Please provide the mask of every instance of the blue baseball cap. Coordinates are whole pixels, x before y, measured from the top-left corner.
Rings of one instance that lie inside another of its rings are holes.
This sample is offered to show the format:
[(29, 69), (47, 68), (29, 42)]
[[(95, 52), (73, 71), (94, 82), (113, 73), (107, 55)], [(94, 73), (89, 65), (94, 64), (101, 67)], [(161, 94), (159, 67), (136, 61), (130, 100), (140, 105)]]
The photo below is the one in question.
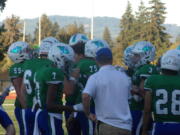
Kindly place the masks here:
[(112, 51), (108, 48), (103, 48), (99, 50), (96, 52), (96, 60), (99, 61), (108, 60), (112, 60)]

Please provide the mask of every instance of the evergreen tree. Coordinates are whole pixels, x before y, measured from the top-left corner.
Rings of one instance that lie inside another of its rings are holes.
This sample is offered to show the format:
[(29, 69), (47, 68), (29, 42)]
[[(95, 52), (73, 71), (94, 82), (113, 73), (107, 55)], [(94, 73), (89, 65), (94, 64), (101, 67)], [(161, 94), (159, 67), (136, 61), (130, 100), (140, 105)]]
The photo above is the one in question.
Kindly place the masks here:
[[(45, 14), (41, 16), (41, 39), (43, 39), (47, 37), (51, 36), (55, 37), (57, 33), (59, 30), (59, 26), (56, 22), (53, 24), (50, 19), (49, 19), (47, 15), (46, 16)], [(38, 21), (37, 26), (34, 32), (35, 37), (33, 41), (34, 44), (38, 44), (39, 36), (39, 23)]]
[(135, 26), (134, 28), (135, 22), (135, 18), (132, 12), (132, 10), (130, 2), (128, 0), (128, 4), (126, 10), (121, 19), (120, 24), (120, 28), (121, 30), (117, 38), (117, 41), (116, 46), (113, 47), (114, 59), (114, 63), (117, 64), (121, 64), (121, 65), (123, 64), (122, 60), (123, 54), (124, 49), (128, 46), (132, 44), (136, 40), (135, 37)]
[(165, 21), (165, 16), (166, 12), (165, 11), (166, 9), (164, 3), (161, 2), (161, 0), (150, 0), (150, 5), (151, 5), (149, 9), (151, 13), (150, 18), (151, 16), (150, 22), (151, 20), (149, 30), (150, 30), (149, 37), (149, 41), (151, 41), (156, 47), (157, 52), (157, 56), (161, 56), (163, 52), (167, 50), (167, 49), (170, 45), (170, 41), (169, 40), (170, 36), (165, 32), (165, 27), (163, 25)]
[(63, 42), (68, 44), (69, 42), (70, 37), (74, 34), (79, 33), (86, 33), (84, 31), (84, 27), (81, 23), (79, 26), (75, 23), (74, 24), (70, 24), (63, 28), (59, 30), (59, 31), (56, 36), (57, 38), (58, 39)]
[(56, 38), (60, 41), (67, 44), (69, 43), (70, 36), (67, 32), (65, 28), (61, 28), (58, 33), (57, 32)]
[(31, 46), (33, 43), (33, 38), (31, 34), (27, 34), (25, 38), (27, 43), (29, 43)]
[(111, 49), (113, 45), (110, 32), (108, 28), (109, 27), (105, 27), (103, 34), (103, 39), (107, 41), (107, 43), (110, 45)]
[(138, 9), (138, 12), (136, 12), (136, 16), (135, 27), (134, 25), (135, 29), (135, 40), (137, 41), (148, 40), (149, 32), (149, 28), (148, 30), (150, 23), (150, 14), (148, 10), (148, 8), (146, 8), (143, 1), (142, 2), (141, 0), (140, 5)]
[(45, 15), (42, 15), (41, 20), (41, 37), (42, 39), (46, 37), (53, 36), (52, 28), (53, 26), (52, 22), (50, 20), (47, 15), (43, 14)]
[(85, 33), (85, 29), (83, 24), (80, 24), (79, 29), (78, 27), (79, 31), (78, 29), (79, 33)]
[(2, 11), (6, 5), (6, 0), (0, 0), (0, 11)]
[(135, 22), (135, 18), (133, 14), (132, 15), (132, 10), (130, 2), (128, 0), (128, 3), (125, 13), (124, 13), (120, 22), (120, 27), (121, 31), (117, 38), (117, 41), (118, 45), (121, 45), (123, 50), (129, 45), (133, 43), (135, 36), (134, 32), (135, 32), (134, 26)]
[(12, 17), (11, 18), (7, 18), (4, 22), (4, 29), (5, 31), (1, 33), (1, 37), (0, 40), (2, 46), (4, 50), (8, 50), (7, 49), (9, 46), (10, 45), (14, 42), (21, 40), (22, 40), (22, 28), (23, 26), (21, 22), (20, 23), (20, 18), (16, 16), (12, 15)]
[(56, 21), (52, 26), (52, 36), (55, 37), (60, 29), (60, 27), (58, 23)]
[(72, 35), (78, 33), (79, 33), (79, 28), (77, 24), (78, 23), (73, 23), (75, 24), (70, 24), (65, 27), (68, 35)]
[(116, 46), (118, 45), (112, 47), (113, 59), (113, 64), (116, 65), (124, 65), (122, 58), (123, 60), (123, 50), (122, 46)]
[(1, 40), (0, 45), (1, 50), (3, 47), (2, 39), (3, 40), (2, 34), (6, 31), (5, 28), (4, 24), (3, 23), (1, 27), (0, 25), (0, 42)]
[[(1, 41), (0, 43), (0, 61), (3, 60), (4, 56), (4, 55), (3, 52), (4, 54), (3, 49), (3, 45)], [(2, 32), (6, 31), (5, 30), (4, 27), (4, 23), (1, 27), (0, 25), (0, 42), (2, 39)], [(0, 10), (2, 11), (5, 5), (5, 1), (3, 2), (4, 1), (0, 2)], [(3, 7), (3, 5), (4, 5), (4, 6)]]

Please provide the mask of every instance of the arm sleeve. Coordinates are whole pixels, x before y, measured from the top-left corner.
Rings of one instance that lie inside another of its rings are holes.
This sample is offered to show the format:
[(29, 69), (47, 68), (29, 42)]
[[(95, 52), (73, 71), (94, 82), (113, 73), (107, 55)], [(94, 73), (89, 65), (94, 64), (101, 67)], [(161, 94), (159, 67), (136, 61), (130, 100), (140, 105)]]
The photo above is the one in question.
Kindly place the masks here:
[(17, 67), (19, 66), (15, 67), (17, 66), (12, 66), (9, 70), (9, 76), (12, 80), (13, 79), (20, 77), (23, 77), (24, 71), (23, 67)]
[(144, 90), (148, 90), (152, 91), (152, 81), (150, 80), (152, 80), (150, 76), (149, 78), (145, 80), (144, 86)]
[(139, 73), (140, 78), (145, 78), (146, 79), (152, 74), (153, 70), (153, 68), (151, 67), (145, 67), (147, 66), (143, 67), (140, 69), (140, 75)]
[(56, 84), (63, 83), (63, 79), (64, 79), (63, 75), (65, 75), (61, 72), (56, 71), (58, 70), (47, 70), (48, 74), (47, 72), (46, 81), (46, 83), (49, 84)]
[(87, 82), (84, 90), (83, 89), (83, 93), (87, 93), (88, 94), (92, 97), (95, 98), (96, 92), (96, 79), (94, 75), (93, 75), (91, 76), (90, 76)]

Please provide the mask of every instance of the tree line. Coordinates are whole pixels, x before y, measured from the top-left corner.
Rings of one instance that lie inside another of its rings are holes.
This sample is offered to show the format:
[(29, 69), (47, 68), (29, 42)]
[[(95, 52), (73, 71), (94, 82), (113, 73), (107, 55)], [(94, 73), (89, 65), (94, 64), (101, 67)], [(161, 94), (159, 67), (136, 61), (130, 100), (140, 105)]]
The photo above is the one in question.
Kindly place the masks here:
[[(111, 34), (108, 27), (104, 27), (104, 31), (102, 34), (103, 38), (109, 43), (113, 51), (114, 57), (114, 63), (123, 65), (122, 58), (124, 49), (128, 46), (138, 41), (145, 40), (152, 42), (156, 47), (157, 53), (157, 57), (161, 56), (163, 52), (173, 45), (172, 44), (169, 39), (170, 39), (170, 35), (165, 32), (165, 28), (163, 25), (165, 21), (166, 8), (164, 3), (161, 2), (161, 0), (149, 0), (149, 5), (150, 6), (146, 7), (142, 0), (138, 8), (138, 11), (134, 13), (130, 2), (128, 1), (127, 7), (125, 12), (122, 16), (120, 20), (120, 26), (119, 24), (120, 29), (119, 34), (115, 39), (112, 39)], [(57, 22), (53, 23), (45, 14), (41, 16), (41, 39), (46, 38), (44, 37), (52, 36), (65, 43), (68, 43), (70, 36), (76, 33), (82, 33), (87, 34), (90, 38), (90, 33), (85, 32), (84, 24), (79, 25), (75, 22), (62, 28)], [(18, 16), (13, 15), (5, 20), (4, 20), (3, 24), (0, 28), (0, 60), (4, 60), (3, 59), (9, 46), (9, 45), (16, 41), (23, 40), (23, 23)], [(37, 45), (39, 38), (39, 25), (37, 22), (36, 28), (33, 35), (29, 34), (25, 36), (26, 41), (32, 45)], [(178, 37), (175, 44), (180, 43), (180, 35)], [(3, 9), (4, 5), (0, 4), (0, 9)]]

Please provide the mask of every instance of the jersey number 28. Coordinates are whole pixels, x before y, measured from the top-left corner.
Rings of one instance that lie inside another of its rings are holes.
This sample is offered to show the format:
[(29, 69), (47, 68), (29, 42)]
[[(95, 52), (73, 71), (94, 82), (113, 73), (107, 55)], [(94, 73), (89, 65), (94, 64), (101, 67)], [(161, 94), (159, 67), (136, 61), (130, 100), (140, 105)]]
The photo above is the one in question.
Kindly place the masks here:
[(162, 97), (162, 98), (157, 100), (156, 103), (156, 113), (159, 114), (168, 114), (168, 109), (167, 104), (170, 103), (171, 103), (169, 110), (173, 115), (180, 115), (180, 90), (174, 90), (170, 93), (168, 93), (172, 95), (168, 95), (168, 94), (167, 90), (163, 89), (158, 89), (156, 92), (156, 97)]

